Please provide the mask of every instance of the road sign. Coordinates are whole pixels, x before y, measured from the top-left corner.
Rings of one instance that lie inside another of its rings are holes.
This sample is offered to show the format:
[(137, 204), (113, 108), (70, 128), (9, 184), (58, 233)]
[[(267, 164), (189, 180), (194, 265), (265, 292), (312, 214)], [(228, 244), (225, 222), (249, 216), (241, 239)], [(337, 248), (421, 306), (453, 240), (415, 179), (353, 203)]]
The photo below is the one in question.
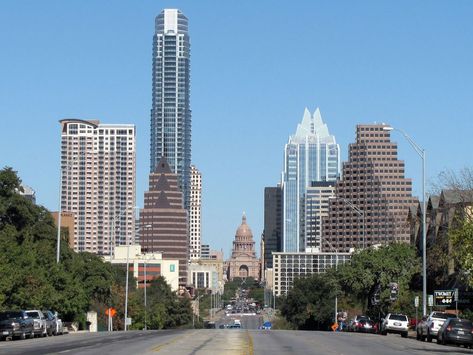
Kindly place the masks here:
[(415, 308), (418, 308), (419, 306), (419, 296), (415, 296), (414, 302), (415, 306)]
[(116, 314), (116, 309), (112, 308), (114, 307), (109, 307), (111, 308), (106, 309), (105, 314), (108, 316), (114, 317)]
[(127, 317), (126, 319), (125, 317), (125, 325), (127, 325), (127, 326), (132, 324), (132, 318)]
[(433, 306), (433, 295), (428, 295), (428, 306), (431, 307)]
[(435, 290), (434, 293), (435, 302), (435, 306), (439, 306), (446, 307), (452, 306), (455, 300), (455, 290)]

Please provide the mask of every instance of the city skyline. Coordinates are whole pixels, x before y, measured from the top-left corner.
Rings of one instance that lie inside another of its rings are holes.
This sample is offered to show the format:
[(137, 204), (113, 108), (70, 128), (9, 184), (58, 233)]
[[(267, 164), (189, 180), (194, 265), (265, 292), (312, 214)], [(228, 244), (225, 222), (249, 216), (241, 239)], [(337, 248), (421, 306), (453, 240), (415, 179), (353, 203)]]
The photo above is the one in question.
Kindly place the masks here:
[[(156, 17), (164, 7), (179, 8), (190, 19), (193, 42), (193, 95), (194, 137), (193, 160), (205, 179), (202, 214), (202, 241), (228, 253), (235, 225), (242, 211), (246, 211), (256, 237), (262, 233), (264, 186), (276, 186), (282, 161), (280, 149), (298, 119), (301, 107), (308, 106), (311, 111), (318, 105), (330, 120), (330, 127), (341, 147), (341, 161), (346, 161), (346, 151), (357, 123), (385, 122), (404, 130), (426, 149), (428, 182), (446, 167), (455, 170), (473, 164), (472, 155), (456, 153), (472, 151), (471, 132), (473, 111), (469, 104), (472, 97), (472, 50), (467, 44), (473, 33), (473, 27), (468, 18), (472, 6), (463, 1), (452, 8), (440, 2), (411, 6), (405, 1), (395, 6), (373, 2), (347, 5), (343, 14), (336, 5), (301, 2), (302, 11), (290, 12), (291, 5), (283, 4), (271, 13), (264, 12), (269, 2), (239, 4), (236, 8), (226, 4), (193, 4), (189, 2), (174, 2), (131, 4), (120, 2), (113, 9), (103, 4), (85, 5), (78, 2), (57, 5), (47, 1), (41, 4), (5, 4), (0, 23), (4, 50), (12, 55), (0, 59), (4, 73), (0, 89), (0, 110), (4, 131), (10, 134), (1, 142), (2, 166), (8, 165), (18, 170), (23, 181), (36, 191), (37, 202), (52, 210), (57, 210), (60, 142), (57, 138), (57, 120), (63, 117), (100, 118), (103, 123), (135, 123), (137, 128), (137, 204), (141, 206), (149, 169), (149, 143), (150, 36)], [(420, 196), (420, 160), (402, 136), (393, 134), (392, 139), (399, 145), (399, 158), (406, 162), (406, 175), (414, 179), (414, 195)], [(256, 27), (261, 35), (252, 43), (245, 42)], [(300, 39), (291, 44), (288, 40), (297, 32)], [(26, 38), (35, 38), (27, 47), (21, 45)], [(279, 45), (286, 42), (288, 47), (282, 54)], [(209, 41), (216, 28), (224, 29)], [(376, 40), (380, 36), (386, 39), (382, 43)]]

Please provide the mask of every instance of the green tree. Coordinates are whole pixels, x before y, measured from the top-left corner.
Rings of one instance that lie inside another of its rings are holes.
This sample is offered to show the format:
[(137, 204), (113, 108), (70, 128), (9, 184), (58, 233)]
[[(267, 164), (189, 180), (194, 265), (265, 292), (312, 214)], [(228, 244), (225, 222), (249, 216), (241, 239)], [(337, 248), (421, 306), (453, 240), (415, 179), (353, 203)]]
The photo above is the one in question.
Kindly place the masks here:
[(363, 305), (363, 310), (365, 311), (372, 307), (372, 298), (378, 288), (380, 291), (380, 300), (377, 311), (384, 313), (391, 307), (390, 292), (389, 283), (397, 283), (399, 288), (398, 293), (398, 297), (402, 297), (409, 289), (414, 276), (420, 272), (420, 261), (413, 246), (403, 243), (395, 243), (390, 245), (375, 249), (371, 248), (360, 251), (354, 254), (350, 262), (338, 267), (338, 271), (330, 270), (336, 273), (341, 289), (348, 295), (352, 296)]
[(453, 255), (458, 262), (461, 276), (467, 283), (471, 287), (473, 287), (473, 215), (469, 215), (462, 220), (457, 228), (450, 230), (448, 234), (452, 244)]
[(257, 287), (255, 287), (251, 288), (248, 294), (249, 298), (252, 298), (261, 305), (264, 304), (264, 288), (263, 288), (259, 286)]
[[(43, 207), (36, 205), (18, 193), (21, 189), (21, 181), (14, 170), (8, 167), (0, 170), (0, 275), (0, 310), (28, 308), (49, 309), (58, 311), (64, 321), (78, 321), (82, 327), (85, 326), (85, 313), (90, 310), (98, 311), (99, 329), (105, 329), (107, 321), (104, 311), (112, 305), (118, 311), (114, 321), (114, 329), (123, 329), (125, 290), (125, 268), (105, 262), (98, 256), (90, 253), (75, 253), (67, 244), (67, 235), (62, 234), (62, 240), (60, 254), (60, 263), (56, 263), (56, 227), (50, 212)], [(158, 278), (151, 283), (149, 290), (149, 318), (151, 328), (179, 327), (189, 323), (192, 318), (189, 300), (179, 299), (162, 278)], [(143, 290), (136, 290), (136, 281), (132, 277), (129, 283), (129, 314), (134, 320), (136, 329), (142, 328), (144, 324)]]
[[(160, 276), (152, 280), (147, 291), (148, 315), (148, 328), (153, 329), (171, 328), (180, 327), (190, 323), (192, 320), (192, 312), (190, 302), (187, 298), (180, 298), (174, 293), (166, 282), (164, 278)], [(139, 308), (136, 309), (138, 320), (141, 317)], [(133, 318), (135, 314), (130, 313)], [(139, 293), (142, 295), (141, 291), (135, 293)]]
[[(334, 305), (335, 295), (339, 300), (339, 309), (358, 308), (376, 317), (380, 314), (384, 314), (390, 311), (406, 311), (410, 314), (414, 312), (413, 305), (414, 294), (411, 290), (413, 281), (420, 270), (420, 261), (414, 248), (406, 244), (392, 244), (385, 247), (365, 249), (354, 254), (350, 262), (328, 270), (325, 274), (314, 275), (296, 280), (291, 291), (281, 299), (280, 313), (295, 327), (299, 329), (325, 329), (334, 321)], [(396, 283), (398, 287), (397, 300), (391, 300), (390, 283)], [(373, 296), (378, 293), (379, 302), (373, 303)]]
[(2, 276), (0, 280), (0, 309), (38, 308), (42, 309), (47, 308), (57, 310), (65, 321), (74, 320), (88, 310), (90, 303), (97, 293), (97, 288), (92, 287), (89, 277), (102, 268), (106, 268), (105, 263), (96, 261), (92, 266), (84, 266), (76, 267), (82, 258), (81, 254), (74, 253), (66, 243), (62, 243), (61, 252), (61, 264), (56, 264), (56, 230), (52, 216), (44, 207), (38, 206), (17, 193), (21, 188), (21, 181), (11, 168), (4, 168), (0, 173), (0, 272)]
[(339, 284), (332, 274), (315, 274), (309, 277), (297, 279), (294, 282), (293, 288), (281, 301), (280, 312), (292, 326), (298, 329), (321, 329), (326, 330), (333, 321), (335, 297), (340, 294)]

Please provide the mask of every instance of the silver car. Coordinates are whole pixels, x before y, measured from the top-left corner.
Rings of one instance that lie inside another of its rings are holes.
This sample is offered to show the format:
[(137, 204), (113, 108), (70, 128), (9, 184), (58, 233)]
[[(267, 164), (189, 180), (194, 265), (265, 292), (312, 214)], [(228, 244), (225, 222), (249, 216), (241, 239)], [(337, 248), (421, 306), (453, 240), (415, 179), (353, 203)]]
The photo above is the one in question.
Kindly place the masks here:
[(62, 335), (64, 331), (63, 329), (63, 325), (62, 321), (58, 316), (57, 312), (53, 312), (49, 310), (45, 311), (43, 311), (44, 316), (45, 314), (47, 325), (47, 331), (48, 335)]
[(27, 310), (25, 311), (28, 316), (29, 317), (33, 319), (34, 323), (34, 335), (36, 336), (45, 337), (48, 335), (47, 330), (47, 322), (46, 318), (43, 313), (39, 310)]

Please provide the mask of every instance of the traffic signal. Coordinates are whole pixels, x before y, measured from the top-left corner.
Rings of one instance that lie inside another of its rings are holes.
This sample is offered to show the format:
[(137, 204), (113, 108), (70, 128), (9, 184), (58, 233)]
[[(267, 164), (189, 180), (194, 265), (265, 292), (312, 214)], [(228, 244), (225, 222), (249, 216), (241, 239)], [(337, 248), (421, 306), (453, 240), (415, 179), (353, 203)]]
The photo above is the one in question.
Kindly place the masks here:
[(399, 287), (397, 283), (391, 283), (389, 284), (390, 292), (390, 301), (393, 302), (397, 300), (398, 298), (398, 291)]

